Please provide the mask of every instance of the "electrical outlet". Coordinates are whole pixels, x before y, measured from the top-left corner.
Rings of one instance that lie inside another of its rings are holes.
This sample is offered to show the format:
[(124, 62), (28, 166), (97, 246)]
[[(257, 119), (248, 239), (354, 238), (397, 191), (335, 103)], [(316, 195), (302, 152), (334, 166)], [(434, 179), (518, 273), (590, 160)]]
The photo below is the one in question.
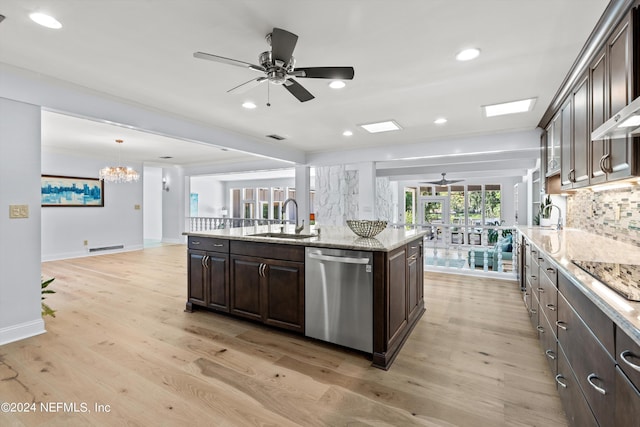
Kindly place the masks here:
[(29, 210), (28, 205), (10, 205), (9, 208), (10, 209), (9, 216), (11, 218), (28, 218), (29, 216)]

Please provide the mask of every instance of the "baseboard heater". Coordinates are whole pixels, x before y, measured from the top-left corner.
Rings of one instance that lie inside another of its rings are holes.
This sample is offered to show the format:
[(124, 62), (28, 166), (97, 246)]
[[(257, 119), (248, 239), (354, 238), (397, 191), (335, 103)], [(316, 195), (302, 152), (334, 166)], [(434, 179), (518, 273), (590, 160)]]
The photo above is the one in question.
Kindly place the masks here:
[(121, 245), (117, 245), (101, 247), (89, 248), (89, 252), (95, 252), (111, 250), (119, 249), (123, 249), (124, 247), (124, 245), (120, 244)]

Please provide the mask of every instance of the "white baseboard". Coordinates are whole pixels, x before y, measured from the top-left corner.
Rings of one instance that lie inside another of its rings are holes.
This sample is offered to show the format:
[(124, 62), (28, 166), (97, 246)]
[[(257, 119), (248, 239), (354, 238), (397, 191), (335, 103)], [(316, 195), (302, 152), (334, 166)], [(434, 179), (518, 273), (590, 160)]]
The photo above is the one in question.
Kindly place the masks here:
[(63, 260), (68, 259), (79, 258), (109, 254), (114, 254), (114, 253), (135, 251), (144, 249), (144, 245), (125, 245), (124, 249), (111, 250), (107, 250), (103, 251), (90, 253), (86, 250), (79, 252), (74, 252), (51, 254), (43, 254), (41, 257), (41, 262)]
[(0, 345), (6, 344), (42, 334), (46, 332), (43, 319), (39, 319), (32, 321), (7, 327), (0, 329)]

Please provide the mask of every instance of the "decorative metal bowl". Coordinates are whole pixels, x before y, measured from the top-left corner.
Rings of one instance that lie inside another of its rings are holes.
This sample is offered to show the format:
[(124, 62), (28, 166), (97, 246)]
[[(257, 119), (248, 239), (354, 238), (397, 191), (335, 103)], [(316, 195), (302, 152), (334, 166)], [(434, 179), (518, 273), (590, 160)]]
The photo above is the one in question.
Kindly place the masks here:
[(387, 221), (379, 220), (346, 220), (347, 224), (352, 231), (359, 236), (364, 237), (371, 237), (375, 236), (381, 232), (385, 229), (387, 225)]

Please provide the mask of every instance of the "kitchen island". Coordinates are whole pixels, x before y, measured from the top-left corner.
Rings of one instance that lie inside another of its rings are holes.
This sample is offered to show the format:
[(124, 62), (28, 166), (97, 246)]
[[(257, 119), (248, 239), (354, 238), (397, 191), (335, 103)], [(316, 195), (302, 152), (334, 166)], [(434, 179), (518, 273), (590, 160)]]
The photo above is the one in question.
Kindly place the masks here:
[[(269, 225), (184, 233), (188, 236), (188, 295), (186, 311), (202, 308), (259, 322), (305, 335), (309, 335), (305, 322), (305, 317), (317, 308), (321, 301), (305, 299), (306, 286), (311, 286), (312, 280), (304, 279), (309, 251), (323, 249), (357, 251), (370, 257), (371, 262), (366, 271), (371, 277), (371, 292), (370, 306), (371, 344), (369, 354), (375, 367), (388, 369), (425, 309), (423, 295), (423, 237), (426, 233), (421, 231), (388, 228), (374, 238), (360, 238), (347, 227), (322, 226), (319, 234), (317, 228), (306, 229), (297, 235), (292, 226)], [(327, 303), (340, 305), (341, 301)], [(356, 303), (352, 309), (360, 309)]]

